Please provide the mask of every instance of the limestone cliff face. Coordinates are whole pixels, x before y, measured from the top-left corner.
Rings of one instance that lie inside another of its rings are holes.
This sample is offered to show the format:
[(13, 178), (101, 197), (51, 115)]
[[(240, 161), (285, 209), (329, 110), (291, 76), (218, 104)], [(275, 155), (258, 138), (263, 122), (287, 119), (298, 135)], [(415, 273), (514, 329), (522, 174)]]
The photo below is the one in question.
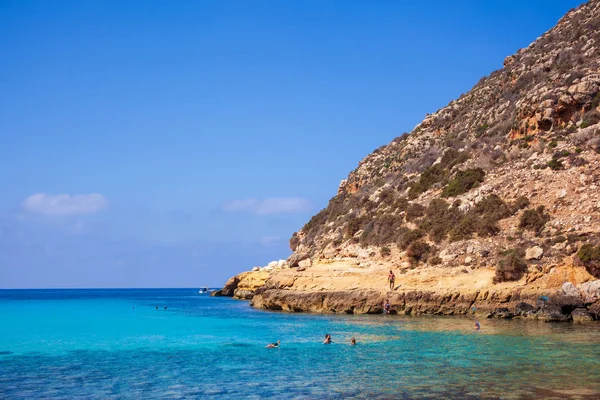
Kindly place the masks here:
[[(258, 308), (342, 312), (380, 312), (383, 299), (388, 296), (399, 312), (464, 313), (474, 309), (514, 315), (520, 302), (535, 308), (533, 314), (560, 306), (558, 313), (569, 318), (595, 310), (597, 298), (582, 295), (600, 275), (600, 0), (593, 0), (567, 13), (554, 27), (524, 49), (505, 59), (504, 67), (481, 79), (470, 91), (424, 119), (415, 129), (371, 153), (342, 181), (335, 197), (289, 241), (294, 254), (286, 261), (291, 270), (270, 271), (264, 285), (256, 289), (252, 302)], [(394, 270), (400, 286), (388, 293), (385, 280), (389, 269)], [(535, 298), (548, 298), (549, 309), (537, 307)]]

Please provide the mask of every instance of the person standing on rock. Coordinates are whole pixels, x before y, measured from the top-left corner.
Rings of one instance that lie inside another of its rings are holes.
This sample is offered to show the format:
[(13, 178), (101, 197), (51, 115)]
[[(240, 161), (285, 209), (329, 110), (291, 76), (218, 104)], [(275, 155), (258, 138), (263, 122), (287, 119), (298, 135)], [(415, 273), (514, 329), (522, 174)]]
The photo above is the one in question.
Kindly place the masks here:
[(395, 276), (392, 270), (389, 271), (388, 279), (390, 290), (393, 290), (394, 288), (395, 280)]

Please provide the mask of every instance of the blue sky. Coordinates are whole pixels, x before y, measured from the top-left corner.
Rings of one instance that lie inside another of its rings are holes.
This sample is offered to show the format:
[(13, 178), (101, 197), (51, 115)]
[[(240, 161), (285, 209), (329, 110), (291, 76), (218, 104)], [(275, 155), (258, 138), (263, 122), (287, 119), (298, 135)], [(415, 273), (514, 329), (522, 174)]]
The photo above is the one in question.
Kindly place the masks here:
[(287, 239), (334, 196), (338, 185), (365, 155), (415, 126), (424, 117), (470, 89), (482, 77), (501, 67), (505, 57), (528, 45), (582, 1), (351, 1), (0, 1), (0, 188), (0, 287), (172, 287), (219, 286), (232, 274), (290, 255)]

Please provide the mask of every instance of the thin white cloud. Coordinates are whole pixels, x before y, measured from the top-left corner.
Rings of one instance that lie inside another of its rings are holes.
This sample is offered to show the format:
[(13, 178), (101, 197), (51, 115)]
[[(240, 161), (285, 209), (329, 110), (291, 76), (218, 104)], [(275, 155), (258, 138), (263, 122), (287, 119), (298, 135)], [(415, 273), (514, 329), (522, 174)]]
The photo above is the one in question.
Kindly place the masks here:
[(96, 193), (88, 194), (74, 194), (76, 195), (62, 194), (52, 195), (44, 193), (37, 193), (27, 197), (22, 203), (23, 210), (29, 213), (51, 216), (59, 216), (74, 215), (91, 214), (99, 212), (107, 206), (108, 202), (105, 196)]
[(278, 236), (266, 236), (262, 238), (261, 239), (261, 244), (264, 246), (268, 246), (272, 244), (276, 243), (282, 239)]
[(311, 204), (305, 199), (297, 197), (281, 197), (279, 198), (268, 198), (261, 200), (254, 198), (230, 201), (223, 204), (222, 209), (228, 212), (246, 212), (260, 215), (297, 213), (307, 211)]
[(249, 211), (255, 210), (260, 205), (260, 201), (254, 197), (250, 199), (242, 200), (235, 200), (224, 203), (222, 207), (224, 211), (232, 212)]

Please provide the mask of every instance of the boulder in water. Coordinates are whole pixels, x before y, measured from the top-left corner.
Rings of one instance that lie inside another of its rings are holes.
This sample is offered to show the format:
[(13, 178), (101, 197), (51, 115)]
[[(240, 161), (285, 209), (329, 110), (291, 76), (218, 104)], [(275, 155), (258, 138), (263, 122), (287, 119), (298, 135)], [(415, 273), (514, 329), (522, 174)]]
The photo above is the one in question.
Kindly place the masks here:
[(586, 308), (578, 308), (574, 310), (573, 310), (571, 314), (574, 322), (590, 322), (594, 320)]

